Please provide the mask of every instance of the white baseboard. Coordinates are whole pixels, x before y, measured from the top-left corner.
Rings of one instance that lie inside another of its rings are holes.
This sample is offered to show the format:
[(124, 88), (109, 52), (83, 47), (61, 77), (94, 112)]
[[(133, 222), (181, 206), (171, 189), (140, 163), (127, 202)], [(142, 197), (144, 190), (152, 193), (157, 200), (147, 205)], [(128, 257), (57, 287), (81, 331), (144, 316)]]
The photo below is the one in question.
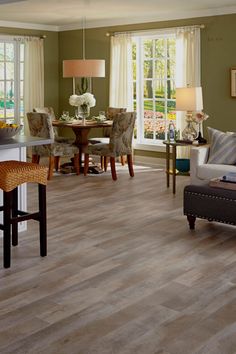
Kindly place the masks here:
[(160, 168), (165, 168), (166, 164), (166, 160), (162, 158), (158, 158), (145, 156), (134, 155), (134, 163), (136, 164), (140, 164), (154, 166)]

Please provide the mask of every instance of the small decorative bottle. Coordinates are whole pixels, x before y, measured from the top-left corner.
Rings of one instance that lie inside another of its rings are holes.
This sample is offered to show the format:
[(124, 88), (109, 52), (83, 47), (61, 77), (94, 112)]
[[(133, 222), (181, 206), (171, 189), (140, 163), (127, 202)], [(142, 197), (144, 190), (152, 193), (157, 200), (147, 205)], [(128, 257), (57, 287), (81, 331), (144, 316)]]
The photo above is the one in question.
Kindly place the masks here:
[(175, 140), (175, 128), (173, 122), (174, 121), (170, 121), (169, 126), (169, 140), (170, 142), (174, 142)]

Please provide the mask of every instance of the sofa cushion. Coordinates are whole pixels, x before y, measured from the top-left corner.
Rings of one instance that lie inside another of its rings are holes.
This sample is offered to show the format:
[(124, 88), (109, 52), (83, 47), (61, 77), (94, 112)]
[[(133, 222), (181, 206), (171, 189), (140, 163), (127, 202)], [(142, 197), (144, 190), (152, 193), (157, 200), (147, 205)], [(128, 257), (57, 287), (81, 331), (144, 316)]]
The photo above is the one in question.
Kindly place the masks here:
[(236, 172), (236, 166), (232, 165), (216, 164), (202, 164), (197, 167), (197, 177), (200, 179), (209, 181), (210, 179), (220, 177), (224, 175), (229, 172)]
[(236, 133), (231, 134), (222, 132), (218, 130), (208, 127), (208, 134), (210, 139), (210, 143), (211, 145), (209, 158), (207, 163), (210, 164), (220, 164), (231, 165), (236, 164)]

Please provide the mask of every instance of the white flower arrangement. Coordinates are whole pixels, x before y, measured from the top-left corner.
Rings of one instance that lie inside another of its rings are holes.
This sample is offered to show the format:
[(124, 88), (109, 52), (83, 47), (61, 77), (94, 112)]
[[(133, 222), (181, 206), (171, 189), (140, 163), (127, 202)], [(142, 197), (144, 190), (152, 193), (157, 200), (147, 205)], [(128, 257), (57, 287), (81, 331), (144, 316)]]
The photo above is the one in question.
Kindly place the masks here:
[(89, 93), (85, 93), (81, 95), (75, 95), (75, 94), (70, 96), (69, 100), (69, 104), (73, 106), (81, 107), (83, 110), (87, 108), (88, 107), (94, 107), (96, 103), (96, 101), (93, 94)]

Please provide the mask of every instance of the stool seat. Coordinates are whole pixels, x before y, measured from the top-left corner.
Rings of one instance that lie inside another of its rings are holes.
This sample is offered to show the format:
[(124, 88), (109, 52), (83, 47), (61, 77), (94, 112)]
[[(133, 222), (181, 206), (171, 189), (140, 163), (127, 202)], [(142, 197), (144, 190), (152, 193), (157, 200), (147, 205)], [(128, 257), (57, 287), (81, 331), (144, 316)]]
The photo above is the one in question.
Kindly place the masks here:
[(6, 161), (0, 162), (0, 187), (3, 191), (8, 192), (12, 190), (21, 184), (29, 182), (33, 182), (45, 185), (47, 184), (47, 168), (43, 166), (39, 166), (38, 164), (24, 162), (12, 160), (10, 161)]
[[(13, 246), (17, 246), (18, 242), (18, 223), (32, 219), (39, 222), (40, 255), (43, 257), (47, 255), (47, 238), (46, 215), (46, 193), (47, 175), (48, 171), (47, 167), (41, 166), (37, 164), (11, 160), (12, 161), (6, 161), (0, 162), (0, 187), (3, 191), (3, 204), (0, 209), (3, 213), (3, 222), (0, 226), (0, 230), (3, 230), (3, 264), (5, 268), (9, 268), (11, 263), (11, 242)], [(28, 183), (29, 182), (33, 182), (38, 184), (38, 211), (31, 213), (24, 211), (18, 209), (18, 186), (24, 183)]]

